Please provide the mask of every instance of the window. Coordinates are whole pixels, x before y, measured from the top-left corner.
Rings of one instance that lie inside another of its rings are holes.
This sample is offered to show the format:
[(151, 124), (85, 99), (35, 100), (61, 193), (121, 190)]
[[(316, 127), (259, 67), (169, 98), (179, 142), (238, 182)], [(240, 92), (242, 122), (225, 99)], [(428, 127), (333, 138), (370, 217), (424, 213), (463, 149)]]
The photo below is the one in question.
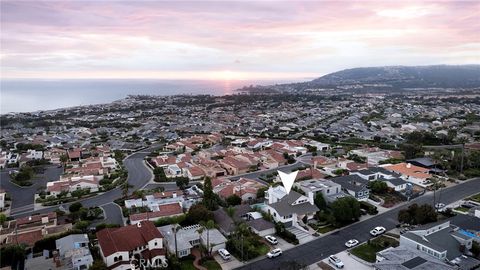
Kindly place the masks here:
[(157, 246), (157, 242), (154, 242), (154, 246)]
[(327, 194), (328, 194), (330, 190), (328, 188), (327, 190)]
[(118, 260), (122, 261), (120, 260), (123, 260), (122, 255), (120, 255), (118, 259)]

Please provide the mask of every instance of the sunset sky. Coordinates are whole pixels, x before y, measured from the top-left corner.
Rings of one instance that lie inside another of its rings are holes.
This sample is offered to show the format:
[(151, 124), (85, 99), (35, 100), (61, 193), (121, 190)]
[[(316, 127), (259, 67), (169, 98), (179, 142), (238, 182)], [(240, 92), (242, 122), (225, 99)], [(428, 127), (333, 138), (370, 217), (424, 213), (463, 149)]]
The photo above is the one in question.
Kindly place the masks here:
[(310, 78), (346, 68), (365, 66), (396, 65), (465, 64), (480, 64), (480, 1), (448, 1), (426, 2), (384, 1), (380, 2), (366, 1), (322, 2), (316, 1), (294, 2), (262, 1), (190, 1), (161, 2), (143, 1), (5, 1), (1, 0), (1, 78), (149, 78), (172, 79), (288, 79)]

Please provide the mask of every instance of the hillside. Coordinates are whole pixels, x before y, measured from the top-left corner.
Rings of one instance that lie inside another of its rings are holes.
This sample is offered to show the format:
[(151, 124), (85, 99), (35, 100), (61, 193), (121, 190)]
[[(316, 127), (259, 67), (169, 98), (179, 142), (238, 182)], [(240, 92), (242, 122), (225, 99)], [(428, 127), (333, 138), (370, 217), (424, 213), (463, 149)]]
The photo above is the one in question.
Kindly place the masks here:
[(240, 89), (238, 91), (262, 91), (291, 92), (301, 92), (313, 89), (335, 89), (352, 90), (365, 92), (372, 91), (396, 91), (413, 90), (429, 88), (460, 88), (465, 89), (480, 88), (480, 65), (438, 65), (434, 66), (394, 66), (353, 68), (331, 73), (311, 81), (301, 83), (285, 84), (266, 86), (259, 86)]

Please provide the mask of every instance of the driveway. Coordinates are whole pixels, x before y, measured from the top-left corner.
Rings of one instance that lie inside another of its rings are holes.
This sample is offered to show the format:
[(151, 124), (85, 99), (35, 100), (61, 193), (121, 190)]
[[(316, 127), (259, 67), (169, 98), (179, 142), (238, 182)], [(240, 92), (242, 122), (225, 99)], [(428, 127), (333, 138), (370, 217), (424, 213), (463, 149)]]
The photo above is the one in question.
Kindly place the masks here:
[[(357, 260), (351, 255), (349, 255), (347, 251), (343, 251), (335, 255), (344, 263), (344, 270), (372, 270), (375, 268), (373, 267), (365, 264)], [(333, 265), (329, 263), (328, 258), (327, 258), (322, 261), (334, 267)]]
[(26, 187), (21, 187), (17, 185), (10, 182), (10, 178), (9, 171), (4, 171), (0, 172), (0, 188), (5, 189), (9, 193), (12, 200), (11, 211), (12, 215), (16, 212), (28, 210), (33, 210), (34, 206), (34, 196), (36, 192), (37, 194), (39, 188), (46, 187), (47, 182), (58, 180), (63, 172), (63, 169), (53, 165), (45, 166), (45, 171), (41, 174), (36, 174), (31, 181), (34, 185)]
[[(350, 239), (354, 238), (363, 243), (372, 237), (369, 234), (369, 230), (376, 226), (384, 226), (388, 231), (396, 227), (398, 212), (402, 209), (407, 207), (411, 204), (416, 203), (421, 204), (426, 203), (433, 204), (433, 194), (429, 193), (417, 198), (406, 204), (392, 210), (376, 216), (362, 222), (355, 223), (338, 231), (304, 244), (285, 251), (282, 256), (274, 260), (269, 260), (263, 259), (244, 266), (237, 269), (268, 270), (281, 269), (283, 263), (290, 261), (296, 261), (306, 265), (310, 265), (320, 261), (332, 254), (336, 254), (345, 250), (344, 243)], [(447, 204), (476, 193), (480, 192), (480, 178), (476, 178), (471, 180), (441, 191), (443, 200)]]

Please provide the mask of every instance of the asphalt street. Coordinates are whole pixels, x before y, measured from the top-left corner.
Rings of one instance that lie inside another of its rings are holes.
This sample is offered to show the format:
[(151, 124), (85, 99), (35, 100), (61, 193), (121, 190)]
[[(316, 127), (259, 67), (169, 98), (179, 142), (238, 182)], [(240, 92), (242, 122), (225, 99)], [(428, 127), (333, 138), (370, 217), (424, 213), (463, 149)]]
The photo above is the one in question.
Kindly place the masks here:
[[(353, 238), (358, 240), (364, 242), (371, 238), (369, 231), (377, 226), (383, 226), (388, 230), (393, 229), (398, 224), (397, 217), (399, 211), (409, 205), (414, 203), (421, 204), (426, 203), (433, 204), (433, 193), (428, 193), (413, 200), (407, 204), (371, 218), (367, 220), (353, 224), (329, 235), (325, 236), (283, 252), (282, 256), (272, 259), (265, 258), (251, 263), (237, 269), (267, 270), (281, 269), (285, 262), (290, 261), (295, 261), (306, 265), (310, 265), (328, 257), (329, 255), (338, 253), (346, 249), (344, 243)], [(448, 204), (454, 202), (471, 195), (480, 192), (480, 178), (471, 180), (444, 190), (440, 191), (441, 202)], [(437, 191), (437, 199), (439, 195)]]
[[(148, 183), (152, 176), (152, 172), (148, 169), (144, 163), (144, 158), (149, 152), (149, 150), (144, 150), (141, 152), (135, 153), (129, 156), (124, 160), (124, 164), (129, 173), (128, 176), (128, 181), (132, 188), (130, 188), (130, 193), (142, 187)], [(118, 207), (110, 207), (105, 205), (112, 204), (114, 200), (118, 199), (122, 196), (122, 192), (118, 187), (102, 194), (92, 197), (79, 200), (85, 207), (105, 206), (104, 210), (106, 211), (107, 219), (114, 221), (120, 221), (122, 214)], [(56, 210), (59, 206), (48, 207), (33, 211), (33, 204), (31, 209), (21, 209), (21, 211), (14, 211), (11, 215), (16, 218), (41, 213), (47, 213)], [(67, 203), (62, 205), (66, 210), (71, 203)], [(14, 201), (17, 200), (18, 196), (14, 196)]]
[(45, 187), (47, 182), (55, 180), (60, 178), (58, 177), (63, 173), (63, 168), (55, 166), (47, 166), (43, 173), (36, 175), (31, 181), (34, 185), (26, 187), (21, 187), (11, 182), (9, 173), (12, 169), (7, 169), (1, 172), (0, 173), (0, 188), (5, 189), (12, 199), (11, 210), (12, 214), (13, 213), (21, 211), (33, 210), (34, 206), (34, 196), (36, 192), (37, 194), (39, 188)]

